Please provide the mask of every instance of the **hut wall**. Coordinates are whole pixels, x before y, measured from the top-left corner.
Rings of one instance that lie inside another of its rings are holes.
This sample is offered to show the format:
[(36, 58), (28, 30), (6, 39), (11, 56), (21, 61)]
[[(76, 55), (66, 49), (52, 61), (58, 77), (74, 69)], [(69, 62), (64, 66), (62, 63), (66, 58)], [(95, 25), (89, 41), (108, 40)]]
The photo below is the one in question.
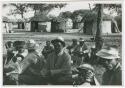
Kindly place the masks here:
[(109, 20), (110, 21), (107, 20), (105, 21), (103, 21), (102, 24), (102, 32), (103, 34), (107, 33), (111, 33), (111, 21)]
[(51, 22), (39, 22), (38, 25), (38, 30), (46, 32), (50, 32), (51, 30)]

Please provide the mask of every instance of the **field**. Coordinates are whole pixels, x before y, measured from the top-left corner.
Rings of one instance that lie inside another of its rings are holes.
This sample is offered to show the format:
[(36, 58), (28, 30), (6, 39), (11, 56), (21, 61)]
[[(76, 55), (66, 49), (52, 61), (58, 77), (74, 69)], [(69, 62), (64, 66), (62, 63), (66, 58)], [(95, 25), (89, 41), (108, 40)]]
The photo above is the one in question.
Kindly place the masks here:
[[(59, 33), (35, 33), (27, 32), (29, 33), (23, 32), (25, 33), (21, 32), (23, 33), (14, 33), (8, 34), (10, 33), (6, 34), (3, 34), (3, 43), (7, 42), (8, 41), (22, 40), (26, 41), (30, 39), (33, 39), (37, 41), (37, 43), (41, 44), (40, 45), (40, 49), (39, 49), (41, 53), (42, 48), (44, 47), (46, 39), (47, 40), (51, 40), (57, 37), (57, 36), (61, 36), (64, 37), (65, 40), (67, 45), (70, 45), (71, 43), (71, 41), (73, 38), (78, 39), (81, 37), (85, 39), (86, 43), (90, 49), (94, 44), (93, 40), (92, 42), (90, 38), (94, 37), (90, 35), (77, 34)], [(119, 48), (119, 53), (121, 57), (122, 42), (122, 35), (120, 34), (111, 34), (109, 35), (103, 35), (104, 43), (104, 44), (117, 45)], [(94, 65), (96, 73), (96, 76), (99, 82), (101, 83), (102, 77), (102, 75), (105, 69), (102, 67), (98, 65), (99, 66), (95, 65)]]

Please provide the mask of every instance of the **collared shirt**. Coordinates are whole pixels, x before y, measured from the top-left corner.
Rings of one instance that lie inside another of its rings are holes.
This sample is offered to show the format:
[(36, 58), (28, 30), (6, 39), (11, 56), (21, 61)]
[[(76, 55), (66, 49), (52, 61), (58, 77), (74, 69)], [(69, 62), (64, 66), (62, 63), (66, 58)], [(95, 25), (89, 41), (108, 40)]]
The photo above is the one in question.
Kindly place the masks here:
[(113, 70), (108, 70), (105, 72), (104, 72), (103, 76), (102, 85), (122, 85), (122, 74), (120, 64), (119, 62)]

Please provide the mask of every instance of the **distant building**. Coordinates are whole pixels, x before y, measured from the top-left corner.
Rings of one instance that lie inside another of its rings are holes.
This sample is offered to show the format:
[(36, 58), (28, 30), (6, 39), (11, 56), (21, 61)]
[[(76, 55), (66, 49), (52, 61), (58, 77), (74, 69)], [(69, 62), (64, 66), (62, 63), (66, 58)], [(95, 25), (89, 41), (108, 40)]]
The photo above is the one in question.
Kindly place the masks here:
[[(108, 15), (104, 14), (103, 14), (102, 29), (102, 34), (108, 34), (115, 33), (119, 32), (119, 30), (117, 26), (117, 23), (114, 18)], [(89, 35), (95, 35), (97, 30), (97, 16), (95, 15), (96, 16), (92, 15), (94, 16), (89, 15), (91, 16), (85, 17), (87, 18), (81, 21), (84, 23), (83, 29), (83, 33)]]
[(51, 21), (47, 16), (43, 15), (37, 15), (35, 16), (30, 19), (31, 25), (31, 30), (29, 31), (34, 32), (50, 32), (51, 30)]
[(73, 23), (72, 24), (72, 19), (68, 18), (57, 17), (57, 18), (52, 19), (51, 22), (52, 22), (51, 27), (51, 32), (65, 32), (70, 29), (72, 29)]

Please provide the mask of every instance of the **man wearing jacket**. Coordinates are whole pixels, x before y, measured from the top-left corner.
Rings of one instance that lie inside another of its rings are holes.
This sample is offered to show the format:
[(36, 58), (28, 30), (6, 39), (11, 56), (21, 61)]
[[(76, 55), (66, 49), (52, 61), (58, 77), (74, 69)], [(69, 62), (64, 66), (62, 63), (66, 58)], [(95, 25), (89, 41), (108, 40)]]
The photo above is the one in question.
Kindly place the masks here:
[(46, 63), (47, 70), (46, 75), (48, 76), (48, 80), (51, 84), (58, 85), (69, 85), (71, 84), (72, 86), (72, 78), (71, 63), (71, 57), (65, 49), (64, 46), (65, 48), (65, 43), (63, 38), (61, 37), (59, 37), (51, 41), (54, 47), (54, 52), (53, 52), (50, 54), (49, 55), (47, 59), (47, 65)]
[(106, 69), (106, 70), (103, 75), (102, 84), (103, 85), (122, 85), (122, 75), (121, 66), (119, 61), (120, 57), (117, 49), (116, 46), (109, 46), (105, 47), (103, 50), (102, 48), (99, 52), (98, 51), (96, 55), (99, 57), (100, 57), (100, 59), (102, 63), (101, 63)]

